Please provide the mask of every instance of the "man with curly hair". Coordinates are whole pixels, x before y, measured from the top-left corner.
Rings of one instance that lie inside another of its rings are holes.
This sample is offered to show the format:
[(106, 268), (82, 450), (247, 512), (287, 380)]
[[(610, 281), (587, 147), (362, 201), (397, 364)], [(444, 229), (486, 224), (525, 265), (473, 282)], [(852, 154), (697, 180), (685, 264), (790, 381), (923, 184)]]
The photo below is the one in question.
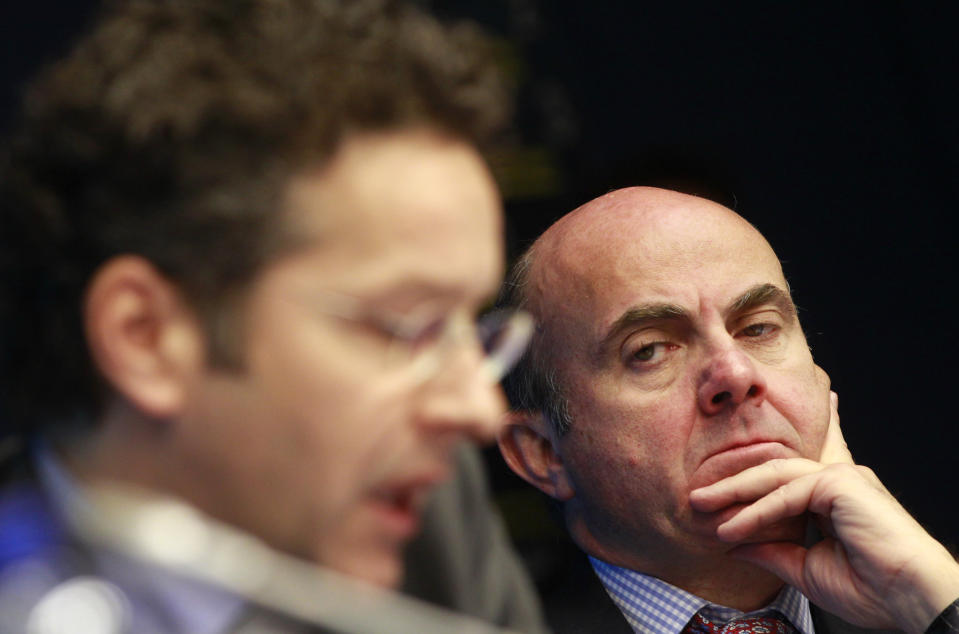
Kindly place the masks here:
[[(468, 26), (445, 27), (411, 7), (386, 0), (131, 1), (114, 5), (66, 59), (47, 70), (26, 97), (21, 125), (4, 160), (2, 182), (0, 401), (6, 413), (0, 600), (4, 629), (39, 628), (108, 605), (115, 627), (141, 632), (300, 631), (309, 620), (345, 629), (372, 629), (366, 607), (330, 618), (359, 594), (310, 593), (316, 568), (389, 589), (401, 586), (500, 625), (536, 630), (540, 623), (530, 587), (489, 510), (477, 456), (460, 441), (490, 441), (498, 431), (504, 404), (495, 381), (523, 345), (523, 314), (476, 316), (498, 285), (502, 270), (501, 204), (481, 151), (506, 118), (504, 92), (483, 39)], [(410, 605), (389, 603), (385, 614), (419, 614)], [(389, 629), (403, 632), (403, 619), (396, 617)], [(268, 608), (250, 613), (249, 599)]]

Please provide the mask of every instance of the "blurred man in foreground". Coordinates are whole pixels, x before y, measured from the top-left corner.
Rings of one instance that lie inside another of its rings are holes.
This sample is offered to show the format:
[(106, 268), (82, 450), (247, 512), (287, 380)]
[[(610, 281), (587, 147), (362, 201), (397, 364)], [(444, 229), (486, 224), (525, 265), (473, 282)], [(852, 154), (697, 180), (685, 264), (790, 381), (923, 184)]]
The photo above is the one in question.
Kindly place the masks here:
[[(502, 122), (504, 97), (483, 42), (470, 28), (447, 28), (405, 5), (384, 1), (273, 0), (233, 2), (171, 0), (119, 3), (65, 61), (52, 68), (28, 96), (23, 124), (4, 164), (2, 203), (2, 401), (18, 433), (7, 435), (0, 588), (5, 631), (26, 626), (41, 631), (63, 593), (95, 598), (69, 605), (122, 605), (117, 628), (140, 632), (300, 631), (307, 625), (283, 614), (251, 615), (242, 592), (255, 584), (265, 598), (279, 586), (259, 579), (261, 570), (288, 581), (304, 560), (380, 587), (395, 588), (404, 580), (404, 549), (431, 517), (459, 520), (471, 533), (419, 545), (405, 582), (420, 589), (440, 588), (448, 605), (504, 625), (536, 630), (538, 618), (531, 591), (488, 508), (475, 454), (460, 453), (460, 441), (490, 441), (498, 430), (504, 402), (494, 382), (525, 344), (522, 314), (475, 318), (499, 284), (502, 270), (501, 210), (497, 190), (478, 150)], [(116, 552), (76, 529), (80, 515), (121, 539), (149, 532), (151, 540)], [(105, 526), (95, 490), (105, 482), (137, 488)], [(136, 555), (162, 560), (170, 554), (202, 575), (231, 570), (201, 584), (179, 570), (161, 570)], [(188, 505), (130, 515), (160, 495)], [(306, 593), (299, 610), (310, 612), (309, 586), (286, 582), (287, 594)], [(105, 582), (79, 591), (68, 583), (86, 574)]]
[[(521, 259), (507, 287), (508, 303), (533, 312), (538, 324), (532, 347), (508, 382), (511, 401), (522, 412), (500, 438), (501, 451), (514, 471), (561, 503), (572, 539), (585, 551), (616, 609), (604, 597), (591, 604), (579, 624), (554, 621), (557, 631), (724, 632), (741, 631), (822, 633), (857, 630), (834, 615), (861, 626), (899, 628), (910, 632), (959, 631), (959, 564), (897, 504), (868, 469), (853, 466), (839, 430), (836, 404), (825, 373), (814, 364), (777, 257), (760, 233), (734, 212), (704, 199), (650, 187), (615, 191), (590, 202), (556, 222)], [(826, 538), (806, 549), (808, 514), (815, 515)]]

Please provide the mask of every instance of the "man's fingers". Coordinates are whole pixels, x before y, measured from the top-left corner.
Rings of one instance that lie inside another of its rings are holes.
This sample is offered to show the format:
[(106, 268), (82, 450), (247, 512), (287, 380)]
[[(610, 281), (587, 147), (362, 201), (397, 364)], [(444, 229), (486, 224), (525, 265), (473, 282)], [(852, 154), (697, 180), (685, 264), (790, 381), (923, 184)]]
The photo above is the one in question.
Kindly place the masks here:
[(742, 541), (761, 530), (782, 520), (800, 515), (809, 509), (811, 499), (817, 485), (817, 478), (808, 476), (794, 479), (772, 491), (741, 510), (736, 515), (717, 527), (717, 535), (722, 540), (732, 542)]
[[(899, 516), (894, 511), (901, 508), (884, 488), (874, 485), (875, 476), (865, 467), (844, 464), (822, 465), (799, 459), (782, 460), (779, 471), (784, 473), (783, 479), (788, 481), (755, 500), (717, 528), (719, 539), (732, 542), (742, 541), (765, 528), (785, 519), (797, 516), (807, 511), (836, 523), (837, 501), (842, 501), (843, 520), (846, 531), (858, 528), (858, 523), (851, 518), (870, 513), (890, 512), (889, 521)], [(798, 475), (802, 469), (808, 469), (810, 464), (816, 467), (804, 474)], [(770, 466), (772, 461), (754, 469)], [(765, 484), (774, 484), (775, 480), (771, 479)], [(724, 485), (725, 480), (716, 485)]]
[(838, 395), (834, 392), (830, 392), (830, 418), (820, 459), (823, 464), (841, 463), (848, 464), (855, 464), (841, 431), (838, 410)]
[(690, 494), (690, 503), (695, 510), (703, 512), (713, 512), (738, 502), (751, 502), (764, 496), (793, 480), (817, 472), (824, 467), (820, 464), (810, 460), (799, 458), (776, 459), (748, 469), (708, 486), (693, 490)]

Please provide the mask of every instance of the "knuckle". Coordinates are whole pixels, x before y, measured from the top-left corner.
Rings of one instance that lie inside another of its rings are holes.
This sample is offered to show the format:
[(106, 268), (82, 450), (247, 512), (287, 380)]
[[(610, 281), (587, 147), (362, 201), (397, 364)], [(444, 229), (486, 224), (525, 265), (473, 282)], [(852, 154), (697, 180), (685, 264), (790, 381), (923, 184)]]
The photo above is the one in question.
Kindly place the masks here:
[(783, 458), (776, 458), (770, 460), (765, 463), (773, 472), (779, 474), (783, 473), (786, 469), (788, 464), (788, 460)]
[(785, 505), (788, 497), (788, 484), (783, 486), (779, 487), (772, 492), (773, 497), (777, 503), (781, 505)]
[(837, 477), (846, 478), (857, 474), (856, 466), (842, 463), (833, 463), (826, 466), (823, 471), (831, 477)]
[(860, 479), (861, 477), (853, 465), (838, 463), (833, 463), (824, 467), (819, 476), (819, 481), (823, 486), (830, 487), (836, 486), (854, 479)]

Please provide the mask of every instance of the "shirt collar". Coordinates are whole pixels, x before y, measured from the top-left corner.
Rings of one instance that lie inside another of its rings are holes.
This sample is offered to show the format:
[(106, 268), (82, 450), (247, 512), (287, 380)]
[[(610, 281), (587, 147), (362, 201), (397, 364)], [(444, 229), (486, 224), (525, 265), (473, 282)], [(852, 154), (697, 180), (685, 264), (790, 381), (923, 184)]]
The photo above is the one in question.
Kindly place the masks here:
[[(163, 621), (171, 617), (177, 624), (177, 631), (200, 633), (221, 632), (238, 617), (245, 604), (242, 599), (227, 591), (149, 564), (94, 547), (91, 552), (103, 576), (125, 590), (135, 612), (158, 610), (164, 614), (151, 617), (141, 613), (137, 618), (148, 618)], [(45, 443), (39, 442), (35, 452), (35, 457), (40, 484), (56, 512), (61, 512), (70, 505), (74, 507), (90, 504), (82, 486), (64, 466)]]
[[(678, 634), (696, 613), (703, 609), (704, 616), (715, 622), (724, 622), (747, 614), (735, 609), (712, 604), (701, 598), (656, 578), (589, 557), (590, 562), (609, 595), (637, 634), (653, 633)], [(811, 617), (808, 599), (792, 586), (785, 586), (773, 602), (762, 609), (747, 613), (757, 615), (778, 610), (802, 634), (815, 634)]]

